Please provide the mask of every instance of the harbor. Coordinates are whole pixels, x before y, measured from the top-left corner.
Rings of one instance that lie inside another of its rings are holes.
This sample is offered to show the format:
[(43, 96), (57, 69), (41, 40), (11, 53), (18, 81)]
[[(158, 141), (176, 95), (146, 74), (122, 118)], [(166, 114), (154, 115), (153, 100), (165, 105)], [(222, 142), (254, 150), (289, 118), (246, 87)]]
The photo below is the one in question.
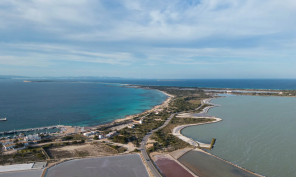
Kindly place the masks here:
[(17, 134), (22, 133), (25, 135), (35, 133), (43, 133), (41, 134), (48, 133), (55, 133), (61, 130), (62, 127), (64, 127), (64, 125), (56, 125), (52, 126), (48, 126), (44, 127), (32, 128), (16, 130), (6, 131), (0, 132), (0, 137), (6, 137), (6, 138), (10, 137), (9, 135)]

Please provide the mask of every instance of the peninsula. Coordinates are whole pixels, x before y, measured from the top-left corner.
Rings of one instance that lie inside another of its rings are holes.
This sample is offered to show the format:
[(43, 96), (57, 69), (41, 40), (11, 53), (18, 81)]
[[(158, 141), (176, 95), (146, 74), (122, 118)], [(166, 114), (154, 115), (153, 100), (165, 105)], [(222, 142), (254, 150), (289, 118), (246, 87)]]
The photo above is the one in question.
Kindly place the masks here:
[[(246, 90), (242, 92), (229, 92), (229, 90), (206, 90), (197, 88), (164, 87), (154, 86), (131, 86), (143, 89), (155, 89), (162, 92), (169, 97), (163, 104), (156, 106), (152, 109), (136, 115), (131, 115), (108, 124), (88, 127), (56, 126), (58, 131), (46, 134), (42, 133), (30, 138), (21, 134), (10, 139), (2, 140), (2, 147), (5, 149), (2, 154), (0, 161), (2, 165), (34, 162), (39, 161), (43, 161), (42, 171), (50, 176), (55, 166), (63, 162), (71, 159), (92, 158), (105, 156), (107, 157), (117, 155), (139, 154), (143, 164), (146, 168), (149, 176), (169, 176), (180, 175), (195, 176), (199, 173), (189, 168), (178, 160), (183, 155), (190, 151), (199, 151), (205, 154), (205, 158), (210, 158), (214, 156), (202, 149), (212, 149), (215, 141), (213, 136), (213, 142), (209, 144), (194, 141), (182, 135), (181, 130), (186, 127), (196, 125), (219, 122), (222, 119), (208, 115), (207, 112), (211, 107), (220, 106), (209, 103), (211, 99), (216, 97), (218, 93), (247, 94)], [(257, 174), (215, 157), (214, 158), (215, 163), (230, 165), (232, 169), (238, 170), (250, 176), (261, 176)], [(255, 94), (280, 94), (279, 92), (261, 91)], [(129, 87), (132, 85), (124, 85), (124, 87)], [(172, 165), (177, 168), (171, 169)]]

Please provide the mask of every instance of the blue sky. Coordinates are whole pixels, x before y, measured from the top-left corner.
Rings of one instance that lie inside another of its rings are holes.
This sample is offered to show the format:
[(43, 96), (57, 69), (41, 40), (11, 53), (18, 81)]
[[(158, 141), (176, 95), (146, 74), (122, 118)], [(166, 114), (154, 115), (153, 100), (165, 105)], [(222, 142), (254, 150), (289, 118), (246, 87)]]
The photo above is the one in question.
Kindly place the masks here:
[(101, 76), (147, 78), (296, 78), (296, 0), (166, 0), (159, 1), (139, 0), (49, 0), (0, 0), (0, 75), (49, 76)]

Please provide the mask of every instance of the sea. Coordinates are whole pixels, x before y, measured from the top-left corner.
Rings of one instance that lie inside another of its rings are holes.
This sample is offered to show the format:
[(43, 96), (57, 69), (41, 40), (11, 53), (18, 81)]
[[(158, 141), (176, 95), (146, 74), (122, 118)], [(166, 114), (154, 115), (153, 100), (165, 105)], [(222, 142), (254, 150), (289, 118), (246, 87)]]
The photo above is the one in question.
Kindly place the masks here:
[[(123, 118), (128, 115), (140, 113), (162, 103), (168, 97), (160, 91), (126, 87), (124, 84), (189, 87), (225, 88), (291, 90), (296, 89), (296, 79), (200, 79), (178, 80), (136, 79), (60, 79), (42, 80), (47, 82), (23, 82), (25, 79), (0, 79), (0, 118), (6, 117), (8, 121), (0, 121), (0, 132), (6, 131), (55, 125), (93, 126), (111, 122), (116, 119)], [(208, 143), (213, 138), (217, 139), (215, 146), (211, 153), (238, 165), (260, 174), (273, 177), (280, 176), (296, 176), (296, 170), (294, 166), (296, 162), (296, 154), (294, 150), (296, 146), (295, 132), (296, 122), (296, 98), (290, 97), (233, 96), (214, 99), (212, 102), (223, 106), (210, 109), (209, 114), (222, 118), (222, 122), (212, 124), (190, 127), (183, 130), (183, 134), (198, 141)]]
[(40, 127), (54, 125), (92, 126), (111, 122), (116, 119), (123, 118), (126, 116), (140, 113), (150, 109), (157, 105), (161, 104), (166, 100), (167, 96), (161, 92), (154, 90), (127, 88), (120, 84), (109, 84), (90, 82), (23, 82), (22, 80), (6, 81), (0, 82), (0, 118), (6, 117), (8, 121), (0, 121), (0, 132), (14, 130)]
[[(22, 79), (0, 79), (0, 118), (6, 117), (8, 121), (0, 121), (0, 132), (6, 131), (54, 125), (64, 125), (87, 126), (98, 125), (111, 122), (116, 119), (123, 118), (127, 115), (131, 115), (140, 113), (162, 103), (168, 97), (159, 91), (123, 87), (123, 84), (145, 85), (164, 86), (195, 87), (220, 88), (239, 88), (262, 89), (282, 89), (287, 90), (296, 89), (296, 79), (198, 79), (176, 80), (138, 79), (77, 79), (53, 78), (49, 79), (43, 78), (30, 78)], [(22, 82), (25, 80), (42, 81), (47, 82)]]

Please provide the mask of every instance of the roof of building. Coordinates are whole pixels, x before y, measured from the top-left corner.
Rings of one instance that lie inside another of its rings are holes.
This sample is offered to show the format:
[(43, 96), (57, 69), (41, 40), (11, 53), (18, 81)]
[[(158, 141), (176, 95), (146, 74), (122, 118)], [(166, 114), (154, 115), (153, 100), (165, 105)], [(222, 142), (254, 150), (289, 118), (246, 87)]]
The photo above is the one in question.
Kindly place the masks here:
[(4, 145), (5, 148), (12, 147), (16, 146), (15, 145), (15, 143), (11, 144)]

